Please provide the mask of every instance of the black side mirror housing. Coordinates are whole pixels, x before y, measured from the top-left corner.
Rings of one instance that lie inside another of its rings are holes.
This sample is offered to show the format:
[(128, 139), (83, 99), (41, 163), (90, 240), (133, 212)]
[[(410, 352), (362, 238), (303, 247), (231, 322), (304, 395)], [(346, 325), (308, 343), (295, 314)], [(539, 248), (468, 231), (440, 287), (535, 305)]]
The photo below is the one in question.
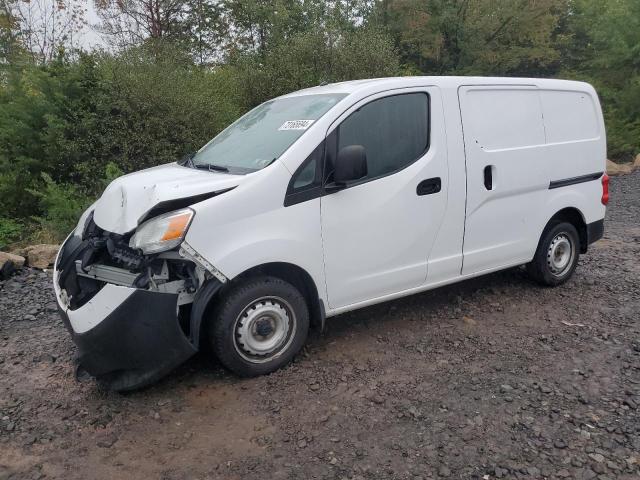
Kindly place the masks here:
[(352, 145), (341, 148), (338, 153), (335, 163), (333, 182), (337, 185), (346, 186), (350, 183), (365, 178), (368, 172), (367, 165), (367, 161), (365, 149), (362, 145)]

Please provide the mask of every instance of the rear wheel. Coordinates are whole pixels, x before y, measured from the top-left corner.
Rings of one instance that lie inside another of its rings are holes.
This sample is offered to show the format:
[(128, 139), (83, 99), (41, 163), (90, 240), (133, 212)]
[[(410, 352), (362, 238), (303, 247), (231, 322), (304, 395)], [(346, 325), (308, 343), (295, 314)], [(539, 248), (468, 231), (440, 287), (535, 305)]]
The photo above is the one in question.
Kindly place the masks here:
[(213, 351), (224, 366), (238, 375), (248, 377), (270, 373), (289, 363), (305, 342), (309, 326), (309, 312), (304, 296), (292, 285), (276, 277), (262, 276), (248, 279), (237, 285), (221, 298), (211, 320), (210, 341)]
[(543, 233), (533, 260), (527, 265), (527, 269), (532, 278), (543, 285), (554, 286), (564, 283), (571, 277), (577, 265), (580, 248), (580, 242), (578, 233), (575, 227), (567, 222), (557, 222), (549, 225)]

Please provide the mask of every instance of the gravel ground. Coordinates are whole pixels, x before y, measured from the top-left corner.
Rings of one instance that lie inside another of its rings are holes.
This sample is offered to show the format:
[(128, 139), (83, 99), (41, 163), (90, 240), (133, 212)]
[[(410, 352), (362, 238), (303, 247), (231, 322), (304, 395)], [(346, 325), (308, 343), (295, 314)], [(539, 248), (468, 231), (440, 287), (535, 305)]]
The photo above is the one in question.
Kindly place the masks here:
[(0, 478), (111, 478), (338, 479), (514, 478), (637, 479), (640, 472), (640, 172), (613, 179), (605, 236), (582, 259), (571, 282), (554, 290), (535, 286), (518, 268), (329, 319), (325, 335), (314, 334), (293, 365), (268, 377), (240, 380), (199, 356), (153, 387), (127, 395), (102, 392), (90, 378), (75, 379), (74, 347), (55, 311), (50, 274), (28, 270), (0, 284)]

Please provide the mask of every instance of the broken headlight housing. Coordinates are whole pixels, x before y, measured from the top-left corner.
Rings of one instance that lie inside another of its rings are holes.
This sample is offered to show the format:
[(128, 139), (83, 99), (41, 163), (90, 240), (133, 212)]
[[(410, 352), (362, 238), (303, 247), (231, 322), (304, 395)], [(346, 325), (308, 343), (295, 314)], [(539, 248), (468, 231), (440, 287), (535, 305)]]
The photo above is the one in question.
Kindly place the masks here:
[(145, 222), (138, 227), (129, 242), (129, 246), (134, 249), (140, 250), (146, 255), (166, 251), (178, 246), (183, 240), (192, 220), (195, 212), (189, 208), (185, 208), (157, 216)]

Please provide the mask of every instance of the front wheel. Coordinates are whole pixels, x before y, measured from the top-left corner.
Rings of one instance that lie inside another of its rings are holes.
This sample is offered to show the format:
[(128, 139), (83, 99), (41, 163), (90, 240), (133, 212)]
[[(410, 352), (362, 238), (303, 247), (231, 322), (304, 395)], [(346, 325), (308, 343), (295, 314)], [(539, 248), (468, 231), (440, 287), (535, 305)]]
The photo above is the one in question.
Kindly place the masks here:
[(307, 336), (309, 325), (309, 312), (304, 296), (292, 285), (276, 277), (262, 276), (247, 279), (235, 286), (221, 298), (220, 302), (213, 315), (209, 338), (213, 351), (224, 366), (240, 376), (249, 377), (271, 373), (290, 362), (294, 356), (303, 346)]
[(534, 258), (527, 266), (527, 270), (533, 279), (546, 286), (557, 286), (567, 281), (573, 274), (577, 265), (580, 248), (580, 242), (578, 233), (575, 227), (567, 222), (553, 223), (544, 230)]

